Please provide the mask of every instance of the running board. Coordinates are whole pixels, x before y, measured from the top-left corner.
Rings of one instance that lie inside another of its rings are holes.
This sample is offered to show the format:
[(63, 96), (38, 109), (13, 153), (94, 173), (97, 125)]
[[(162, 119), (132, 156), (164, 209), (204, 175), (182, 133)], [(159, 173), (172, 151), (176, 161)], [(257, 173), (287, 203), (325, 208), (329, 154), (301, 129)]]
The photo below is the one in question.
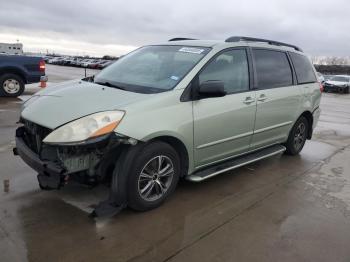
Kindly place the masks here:
[(196, 172), (191, 175), (187, 176), (186, 179), (193, 182), (200, 182), (215, 176), (219, 174), (230, 170), (235, 169), (248, 164), (270, 157), (282, 153), (287, 149), (281, 145), (275, 145), (270, 147), (256, 151), (240, 157), (232, 159)]

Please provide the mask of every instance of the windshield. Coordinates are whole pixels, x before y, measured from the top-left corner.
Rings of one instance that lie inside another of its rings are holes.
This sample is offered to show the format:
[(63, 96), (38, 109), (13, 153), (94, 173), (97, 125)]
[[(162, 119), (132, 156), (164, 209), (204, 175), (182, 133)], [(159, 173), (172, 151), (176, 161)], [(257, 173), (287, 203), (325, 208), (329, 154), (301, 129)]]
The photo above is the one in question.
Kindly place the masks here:
[(95, 76), (94, 81), (99, 84), (104, 84), (110, 86), (117, 86), (124, 90), (143, 93), (154, 93), (167, 91), (173, 89), (182, 79), (210, 50), (210, 48), (200, 47), (172, 46), (145, 46), (127, 55), (115, 62)]
[(349, 77), (335, 76), (336, 77), (332, 77), (331, 80), (332, 81), (345, 82), (349, 82), (350, 77), (349, 79)]

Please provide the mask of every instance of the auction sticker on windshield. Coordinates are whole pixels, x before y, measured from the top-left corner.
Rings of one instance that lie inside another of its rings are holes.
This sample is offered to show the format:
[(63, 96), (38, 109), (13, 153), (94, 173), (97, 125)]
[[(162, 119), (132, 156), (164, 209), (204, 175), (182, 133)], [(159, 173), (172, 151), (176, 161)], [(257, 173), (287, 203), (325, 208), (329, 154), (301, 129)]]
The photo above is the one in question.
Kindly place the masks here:
[(183, 48), (179, 49), (179, 52), (184, 52), (189, 53), (200, 54), (205, 50), (203, 49), (188, 47), (181, 47)]

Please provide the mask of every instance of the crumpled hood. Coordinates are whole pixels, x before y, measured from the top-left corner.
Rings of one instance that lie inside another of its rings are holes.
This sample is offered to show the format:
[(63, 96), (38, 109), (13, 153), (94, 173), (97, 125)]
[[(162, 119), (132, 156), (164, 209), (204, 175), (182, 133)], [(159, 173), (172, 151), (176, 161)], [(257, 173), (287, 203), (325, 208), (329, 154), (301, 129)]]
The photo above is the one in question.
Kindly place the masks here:
[(327, 84), (336, 85), (336, 86), (340, 86), (348, 84), (348, 82), (336, 81), (326, 81)]
[(51, 87), (39, 92), (25, 103), (22, 108), (21, 117), (25, 119), (46, 127), (52, 129), (54, 129), (66, 123), (84, 116), (98, 112), (112, 110), (123, 110), (128, 104), (147, 99), (153, 96), (152, 95), (129, 92), (114, 88), (102, 86), (94, 83), (82, 81), (71, 81)]

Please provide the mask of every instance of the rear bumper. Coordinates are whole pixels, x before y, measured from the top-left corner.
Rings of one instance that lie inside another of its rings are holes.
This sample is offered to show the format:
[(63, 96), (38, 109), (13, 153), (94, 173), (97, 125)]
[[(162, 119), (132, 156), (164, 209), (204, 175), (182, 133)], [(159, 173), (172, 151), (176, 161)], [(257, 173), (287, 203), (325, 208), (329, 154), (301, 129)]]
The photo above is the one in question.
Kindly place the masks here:
[(26, 80), (27, 85), (28, 84), (32, 83), (36, 83), (40, 82), (41, 78), (42, 77), (46, 75), (44, 74), (37, 74), (29, 76), (28, 76)]

